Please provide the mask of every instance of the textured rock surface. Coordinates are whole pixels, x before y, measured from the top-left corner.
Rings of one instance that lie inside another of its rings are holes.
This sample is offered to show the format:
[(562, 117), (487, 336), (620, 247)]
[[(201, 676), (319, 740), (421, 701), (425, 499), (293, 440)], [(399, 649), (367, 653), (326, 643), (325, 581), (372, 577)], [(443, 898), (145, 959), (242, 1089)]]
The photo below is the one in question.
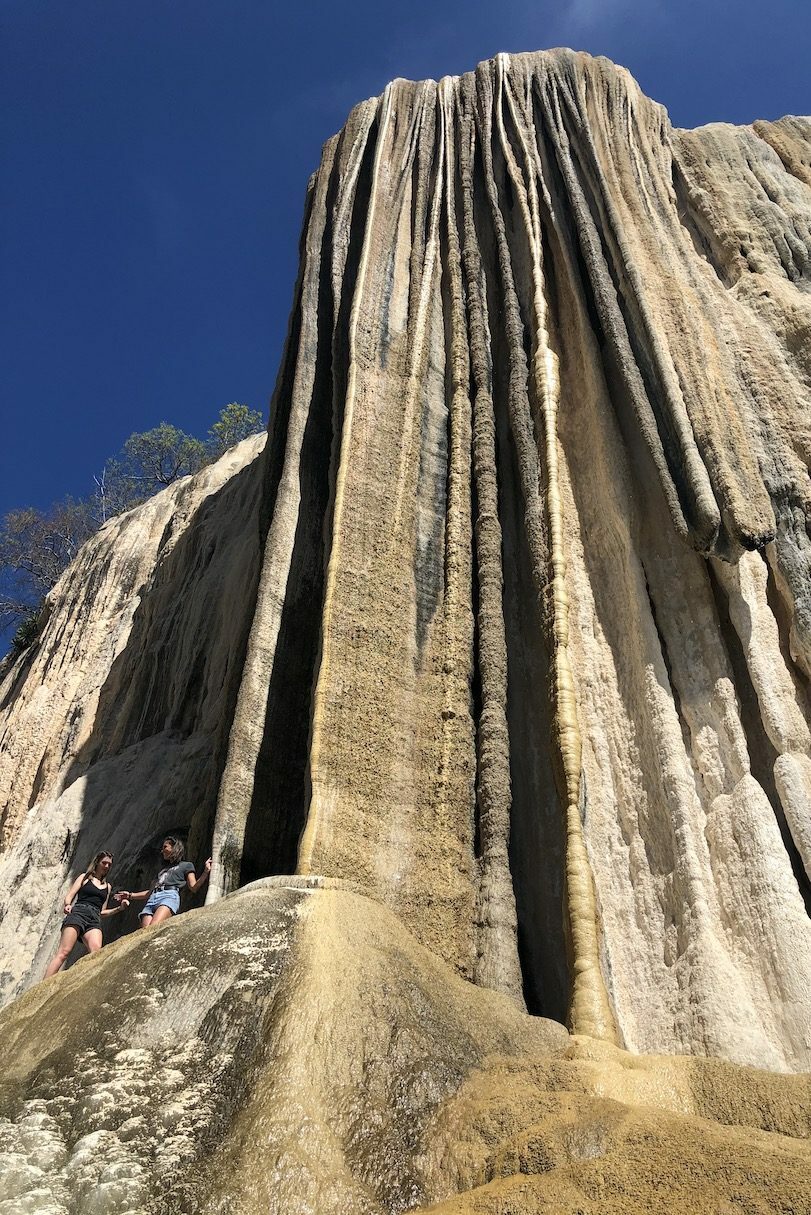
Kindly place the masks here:
[[(605, 61), (557, 52), (499, 59), (458, 80), (392, 84), (381, 99), (362, 104), (326, 151), (310, 190), (299, 287), (272, 445), (279, 488), (215, 831), (214, 895), (259, 872), (295, 868), (350, 877), (395, 909), (426, 944), (477, 981), (527, 998), (531, 1009), (570, 1019), (579, 1028), (645, 1050), (701, 1051), (784, 1069), (810, 1064), (811, 928), (808, 917), (807, 560), (809, 354), (809, 124), (800, 120), (678, 133), (624, 72)], [(274, 683), (290, 692), (284, 618), (296, 620), (298, 694), (285, 704), (284, 747), (279, 749)], [(292, 804), (304, 832), (297, 857), (288, 830)]]
[(402, 1211), (673, 1211), (808, 1212), (811, 1077), (777, 1077), (712, 1060), (636, 1058), (607, 1045), (569, 1037), (561, 1025), (522, 1014), (510, 998), (466, 983), (407, 933), (398, 918), (375, 902), (342, 890), (290, 888), (255, 886), (148, 933), (136, 934), (27, 993), (0, 1015), (0, 1213), (12, 1215), (143, 1215), (317, 1212), (321, 1215), (388, 1215)]
[(183, 830), (198, 861), (214, 846), (210, 902), (259, 877), (296, 872), (342, 878), (396, 915), (419, 943), (461, 975), (597, 1039), (638, 1051), (707, 1054), (784, 1072), (811, 1067), (811, 739), (808, 724), (811, 630), (808, 530), (811, 381), (811, 123), (804, 119), (678, 132), (624, 71), (605, 61), (560, 51), (498, 59), (440, 84), (399, 82), (354, 110), (344, 130), (327, 144), (307, 196), (299, 277), (265, 454), (252, 445), (102, 531), (57, 587), (44, 635), (7, 675), (0, 693), (4, 846), (0, 935), (8, 996), (39, 976), (54, 939), (58, 890), (97, 847), (113, 847), (121, 885), (145, 875), (161, 832)]
[[(57, 939), (64, 888), (89, 857), (103, 846), (114, 851), (116, 882), (137, 890), (152, 880), (162, 834), (180, 829), (189, 833), (192, 849), (204, 849), (210, 839), (216, 798), (255, 594), (259, 547), (263, 436), (240, 443), (215, 465), (178, 483), (135, 510), (111, 521), (87, 544), (51, 594), (50, 616), (38, 642), (7, 674), (0, 687), (0, 794), (2, 919), (0, 923), (0, 989), (7, 1000), (30, 975), (39, 979)], [(135, 926), (135, 913), (110, 920), (115, 934)]]

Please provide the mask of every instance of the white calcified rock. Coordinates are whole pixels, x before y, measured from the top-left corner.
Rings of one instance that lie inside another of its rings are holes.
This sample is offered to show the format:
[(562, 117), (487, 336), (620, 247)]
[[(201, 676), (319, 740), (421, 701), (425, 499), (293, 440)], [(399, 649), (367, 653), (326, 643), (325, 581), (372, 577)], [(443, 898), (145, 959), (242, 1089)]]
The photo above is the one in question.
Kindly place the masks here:
[(0, 1015), (0, 1164), (0, 1211), (82, 1215), (226, 1215), (246, 1211), (365, 1215), (442, 1210), (529, 1214), (546, 1209), (601, 1215), (608, 1201), (634, 1215), (686, 1209), (707, 1214), (745, 1199), (753, 1211), (800, 1209), (811, 1155), (810, 1077), (777, 1076), (707, 1059), (634, 1057), (604, 1043), (569, 1037), (560, 1024), (524, 1014), (509, 997), (465, 982), (409, 934), (392, 911), (321, 878), (264, 880), (158, 928), (133, 935), (26, 993)]
[(677, 131), (620, 67), (564, 50), (496, 59), (441, 83), (397, 81), (358, 108), (326, 148), (308, 193), (299, 277), (265, 456), (250, 448), (102, 532), (60, 583), (46, 632), (4, 685), (5, 891), (10, 993), (37, 976), (53, 943), (58, 888), (97, 845), (120, 850), (116, 878), (125, 885), (144, 875), (161, 831), (187, 832), (195, 860), (214, 852), (210, 902), (258, 877), (294, 872), (345, 879), (396, 914), (418, 940), (462, 975), (592, 1036), (639, 1051), (704, 1053), (784, 1071), (811, 1067), (811, 970), (808, 680), (811, 675), (811, 547), (808, 536), (811, 393), (811, 121)]
[(84, 548), (49, 596), (47, 622), (38, 640), (7, 673), (0, 691), (0, 782), (4, 848), (0, 863), (0, 881), (5, 892), (0, 937), (2, 991), (7, 999), (32, 972), (38, 976), (55, 947), (63, 894), (75, 871), (102, 847), (114, 851), (117, 883), (135, 888), (138, 875), (150, 882), (162, 833), (182, 829), (205, 846), (256, 582), (256, 566), (260, 549), (259, 498), (264, 435), (244, 441), (202, 472), (182, 480), (130, 512), (110, 521)]

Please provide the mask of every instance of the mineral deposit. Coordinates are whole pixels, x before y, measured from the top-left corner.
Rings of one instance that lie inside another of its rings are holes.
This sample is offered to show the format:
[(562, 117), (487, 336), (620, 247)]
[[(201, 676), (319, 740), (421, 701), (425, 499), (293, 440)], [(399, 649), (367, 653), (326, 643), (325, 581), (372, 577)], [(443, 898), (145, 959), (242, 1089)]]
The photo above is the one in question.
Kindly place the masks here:
[[(3, 990), (0, 1148), (9, 1167), (0, 1212), (306, 1212), (371, 1215), (393, 1212), (809, 1212), (809, 1076), (811, 1065), (811, 481), (811, 119), (677, 130), (621, 67), (563, 49), (495, 59), (440, 83), (395, 81), (328, 142), (307, 192), (298, 280), (268, 434), (104, 527), (52, 591), (40, 637), (6, 669), (0, 691), (0, 791)], [(114, 923), (121, 940), (39, 987), (65, 886), (98, 847), (113, 849), (117, 885), (146, 882), (164, 833), (182, 834), (194, 859), (215, 858), (206, 906), (147, 934), (133, 935), (134, 910)]]

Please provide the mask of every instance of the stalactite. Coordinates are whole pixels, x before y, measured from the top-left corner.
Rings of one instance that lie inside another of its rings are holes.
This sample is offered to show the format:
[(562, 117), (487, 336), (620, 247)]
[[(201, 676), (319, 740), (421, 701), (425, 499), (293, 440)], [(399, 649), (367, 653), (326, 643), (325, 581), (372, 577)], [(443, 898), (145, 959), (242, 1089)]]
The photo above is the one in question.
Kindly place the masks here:
[[(291, 522), (296, 517), (286, 509), (296, 468), (296, 448), (300, 443), (309, 402), (309, 383), (297, 394), (288, 387), (289, 401), (277, 397), (273, 423), (280, 438), (284, 426), (285, 462), (275, 502), (282, 501), (282, 509), (276, 511), (267, 539), (257, 600), (229, 742), (228, 756), (220, 787), (212, 841), (212, 869), (206, 900), (212, 903), (239, 885), (244, 839), (258, 755), (261, 745), (267, 697), (282, 607), (278, 595), (279, 567), (273, 559), (274, 552), (285, 547), (288, 563), (292, 552)], [(325, 221), (323, 200), (331, 165), (327, 154), (315, 182), (310, 183), (311, 195), (320, 193), (320, 205), (308, 210), (314, 221), (310, 226), (305, 215), (305, 235), (297, 289), (302, 303), (296, 311), (306, 316), (312, 327), (317, 319), (312, 315)], [(281, 446), (281, 437), (274, 446)]]
[[(339, 557), (346, 474), (351, 452), (353, 416), (358, 370), (355, 354), (356, 338), (366, 277), (370, 260), (370, 241), (366, 238), (361, 252), (355, 294), (351, 305), (348, 342), (348, 374), (332, 524), (333, 535), (328, 564), (324, 603), (322, 632), (323, 644), (319, 674), (319, 685), (325, 679), (331, 656), (329, 652), (329, 621), (337, 562)], [(392, 110), (392, 86), (388, 86), (380, 104), (379, 126), (368, 211), (367, 233), (371, 232), (382, 152), (385, 145), (385, 137)], [(304, 874), (312, 872), (312, 854), (315, 836), (321, 825), (321, 814), (328, 815), (327, 807), (322, 811), (316, 794), (311, 804), (304, 832), (299, 844), (298, 871)], [(313, 713), (313, 733), (310, 757), (310, 770), (317, 770), (322, 728), (322, 708), (317, 685)]]
[[(570, 1010), (571, 1023), (577, 1031), (613, 1040), (615, 1032), (600, 968), (596, 906), (590, 867), (583, 840), (580, 818), (580, 737), (568, 649), (568, 605), (557, 465), (557, 405), (559, 385), (556, 357), (549, 345), (543, 280), (541, 238), (534, 177), (530, 171), (530, 198), (505, 136), (502, 115), (505, 57), (496, 59), (496, 97), (488, 90), (484, 95), (482, 135), (485, 175), (497, 245), (511, 364), (508, 403), (519, 461), (533, 569), (541, 608), (539, 615), (550, 635), (555, 739), (563, 774), (566, 811), (566, 914), (571, 943), (573, 985)], [(495, 115), (505, 158), (523, 213), (532, 259), (533, 306), (532, 349), (532, 384), (543, 424), (541, 444), (545, 459), (545, 495), (548, 541), (541, 523), (538, 496), (541, 473), (529, 407), (528, 374), (524, 355), (522, 323), (492, 159), (493, 115)]]
[[(420, 118), (417, 134), (418, 157), (417, 164), (417, 191), (413, 209), (418, 221), (413, 236), (409, 298), (408, 322), (407, 387), (397, 481), (390, 530), (392, 545), (402, 539), (401, 532), (404, 525), (404, 497), (412, 503), (416, 487), (409, 482), (408, 469), (416, 467), (412, 454), (419, 446), (421, 377), (419, 373), (426, 355), (426, 337), (428, 329), (428, 314), (433, 296), (432, 289), (437, 262), (445, 148), (444, 139), (435, 139), (434, 97), (429, 104), (426, 100), (419, 112)], [(429, 196), (429, 162), (434, 155), (438, 162), (434, 192)], [(426, 210), (429, 216), (428, 233), (423, 232), (419, 219)]]
[(467, 295), (470, 360), (473, 377), (473, 463), (477, 508), (475, 527), (479, 603), (478, 622), (478, 660), (480, 672), (482, 704), (478, 727), (478, 804), (481, 863), (477, 978), (487, 985), (520, 992), (520, 979), (517, 970), (515, 906), (509, 875), (508, 848), (511, 803), (509, 761), (509, 739), (506, 720), (507, 662), (502, 600), (502, 539), (499, 519), (497, 465), (487, 309), (483, 270), (473, 215), (473, 163), (475, 144), (473, 97), (463, 91), (459, 105), (459, 165), (462, 208), (462, 259)]
[[(471, 716), (471, 692), (473, 649), (472, 587), (472, 414), (470, 394), (470, 355), (468, 346), (460, 246), (457, 225), (456, 175), (457, 171), (455, 97), (449, 81), (440, 85), (439, 98), (444, 155), (441, 175), (444, 201), (441, 232), (444, 237), (443, 263), (448, 339), (447, 393), (449, 400), (449, 434), (447, 516), (445, 543), (443, 650), (442, 657), (443, 700), (440, 798), (444, 806), (443, 818), (451, 815), (448, 806), (457, 791), (451, 778), (460, 753), (460, 733), (470, 736), (475, 726)], [(483, 984), (505, 991), (520, 1000), (520, 971), (515, 964), (505, 978), (493, 973)], [(473, 812), (475, 769), (464, 775)], [(515, 955), (514, 938), (510, 944)]]
[(606, 261), (600, 225), (586, 198), (566, 125), (561, 112), (561, 99), (552, 81), (543, 81), (539, 86), (550, 139), (555, 149), (557, 165), (563, 178), (587, 273), (587, 278), (606, 340), (612, 365), (608, 368), (618, 379), (634, 415), (634, 424), (638, 426), (652, 455), (675, 527), (686, 537), (691, 531), (700, 547), (711, 547), (718, 533), (720, 518), (703, 465), (696, 457), (691, 440), (679, 432), (669, 435), (670, 419), (659, 410), (656, 394), (649, 395), (643, 382), (644, 364), (640, 366), (632, 346), (620, 299)]
[[(325, 146), (322, 164), (313, 187), (312, 222), (306, 225), (303, 243), (301, 300), (296, 312), (302, 319), (291, 382), (279, 394), (273, 411), (284, 459), (264, 556), (257, 603), (229, 745), (228, 757), (220, 788), (212, 847), (213, 865), (207, 901), (212, 902), (239, 884), (246, 826), (253, 793), (255, 769), (262, 741), (266, 710), (284, 601), (284, 595), (294, 548), (300, 500), (300, 452), (312, 404), (315, 363), (311, 353), (319, 340), (318, 291), (327, 214), (328, 187), (340, 141), (336, 139)], [(351, 145), (349, 170), (341, 183), (344, 210), (353, 205), (359, 165), (374, 118), (375, 105), (369, 104), (356, 112), (355, 121), (347, 136)], [(290, 417), (284, 430), (278, 429), (278, 415), (284, 411)]]

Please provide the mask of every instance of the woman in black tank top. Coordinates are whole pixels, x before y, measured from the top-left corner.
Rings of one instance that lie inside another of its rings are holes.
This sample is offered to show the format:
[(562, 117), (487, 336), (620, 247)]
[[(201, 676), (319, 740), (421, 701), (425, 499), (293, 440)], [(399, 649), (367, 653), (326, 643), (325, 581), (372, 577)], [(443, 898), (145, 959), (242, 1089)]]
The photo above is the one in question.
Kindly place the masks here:
[(117, 906), (108, 908), (111, 890), (107, 877), (113, 861), (112, 854), (105, 851), (97, 854), (87, 871), (79, 876), (72, 885), (64, 901), (65, 917), (63, 921), (59, 946), (47, 968), (44, 977), (48, 977), (59, 971), (80, 937), (90, 954), (98, 951), (102, 945), (101, 917), (116, 914), (128, 905), (128, 899), (117, 899)]

